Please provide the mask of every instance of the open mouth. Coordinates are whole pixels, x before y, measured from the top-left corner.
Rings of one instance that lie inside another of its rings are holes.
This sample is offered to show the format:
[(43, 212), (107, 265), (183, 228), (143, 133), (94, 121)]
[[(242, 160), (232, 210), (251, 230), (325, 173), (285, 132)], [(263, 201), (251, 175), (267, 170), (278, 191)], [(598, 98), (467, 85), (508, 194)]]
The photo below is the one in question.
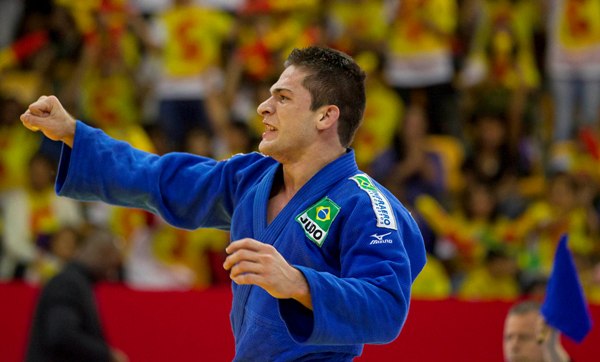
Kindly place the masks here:
[(263, 131), (262, 137), (264, 138), (268, 136), (270, 134), (277, 131), (278, 130), (274, 127), (268, 124), (265, 124), (264, 133)]

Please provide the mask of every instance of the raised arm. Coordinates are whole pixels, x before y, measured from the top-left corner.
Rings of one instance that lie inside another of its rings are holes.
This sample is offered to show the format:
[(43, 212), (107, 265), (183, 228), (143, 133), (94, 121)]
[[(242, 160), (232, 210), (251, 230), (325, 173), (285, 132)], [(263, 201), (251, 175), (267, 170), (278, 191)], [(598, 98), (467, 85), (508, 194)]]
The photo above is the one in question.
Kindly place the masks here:
[(54, 96), (44, 96), (32, 104), (21, 117), (23, 124), (29, 129), (42, 131), (47, 137), (64, 142), (56, 182), (57, 195), (85, 201), (102, 201), (110, 204), (144, 209), (160, 215), (170, 224), (178, 227), (192, 229), (200, 227), (229, 228), (234, 206), (251, 184), (268, 169), (275, 166), (275, 161), (256, 153), (236, 156), (220, 162), (212, 159), (184, 153), (172, 153), (161, 156), (136, 149), (127, 143), (113, 139), (100, 130), (86, 125), (70, 116)]

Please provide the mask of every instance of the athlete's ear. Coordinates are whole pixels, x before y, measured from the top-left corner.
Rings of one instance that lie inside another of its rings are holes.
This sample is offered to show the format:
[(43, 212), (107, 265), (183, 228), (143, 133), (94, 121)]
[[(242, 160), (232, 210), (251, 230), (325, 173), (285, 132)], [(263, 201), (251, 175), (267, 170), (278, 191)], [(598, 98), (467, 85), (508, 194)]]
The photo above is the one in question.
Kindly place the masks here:
[(317, 129), (322, 130), (328, 129), (336, 124), (339, 118), (340, 111), (338, 107), (333, 105), (322, 106), (318, 113), (320, 117), (317, 123)]

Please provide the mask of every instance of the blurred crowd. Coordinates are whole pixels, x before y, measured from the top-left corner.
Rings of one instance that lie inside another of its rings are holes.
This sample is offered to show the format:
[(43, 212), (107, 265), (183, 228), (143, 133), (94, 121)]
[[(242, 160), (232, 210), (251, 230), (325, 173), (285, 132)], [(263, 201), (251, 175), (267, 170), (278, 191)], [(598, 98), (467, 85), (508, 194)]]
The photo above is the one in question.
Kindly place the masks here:
[(316, 44), (333, 47), (352, 55), (367, 73), (367, 106), (363, 123), (353, 144), (360, 167), (397, 195), (420, 224), (428, 253), (428, 265), (413, 287), (414, 297), (427, 299), (454, 297), (471, 300), (491, 300), (543, 295), (557, 243), (567, 233), (586, 295), (591, 303), (600, 303), (600, 0), (218, 0), (204, 1), (182, 0), (0, 0), (0, 227), (1, 233), (0, 278), (43, 283), (73, 256), (82, 237), (90, 227), (106, 227), (121, 238), (123, 259), (122, 280), (135, 288), (174, 289), (202, 288), (229, 281), (221, 266), (229, 234), (219, 230), (185, 231), (171, 227), (158, 217), (143, 211), (55, 197), (53, 183), (61, 146), (23, 128), (18, 117), (41, 94), (56, 94), (73, 116), (139, 148), (159, 154), (182, 151), (220, 159), (242, 152), (254, 152), (263, 128), (255, 109), (268, 95), (290, 49)]

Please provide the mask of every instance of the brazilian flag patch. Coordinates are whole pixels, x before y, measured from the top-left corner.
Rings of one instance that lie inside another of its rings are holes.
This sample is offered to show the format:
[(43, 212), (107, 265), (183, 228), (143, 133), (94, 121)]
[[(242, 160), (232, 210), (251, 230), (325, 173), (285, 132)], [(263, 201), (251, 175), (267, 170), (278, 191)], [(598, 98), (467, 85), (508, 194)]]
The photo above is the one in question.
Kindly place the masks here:
[(320, 247), (322, 246), (326, 238), (331, 225), (334, 220), (340, 211), (340, 207), (328, 197), (324, 197), (316, 203), (297, 216), (295, 219), (302, 227), (307, 237)]

